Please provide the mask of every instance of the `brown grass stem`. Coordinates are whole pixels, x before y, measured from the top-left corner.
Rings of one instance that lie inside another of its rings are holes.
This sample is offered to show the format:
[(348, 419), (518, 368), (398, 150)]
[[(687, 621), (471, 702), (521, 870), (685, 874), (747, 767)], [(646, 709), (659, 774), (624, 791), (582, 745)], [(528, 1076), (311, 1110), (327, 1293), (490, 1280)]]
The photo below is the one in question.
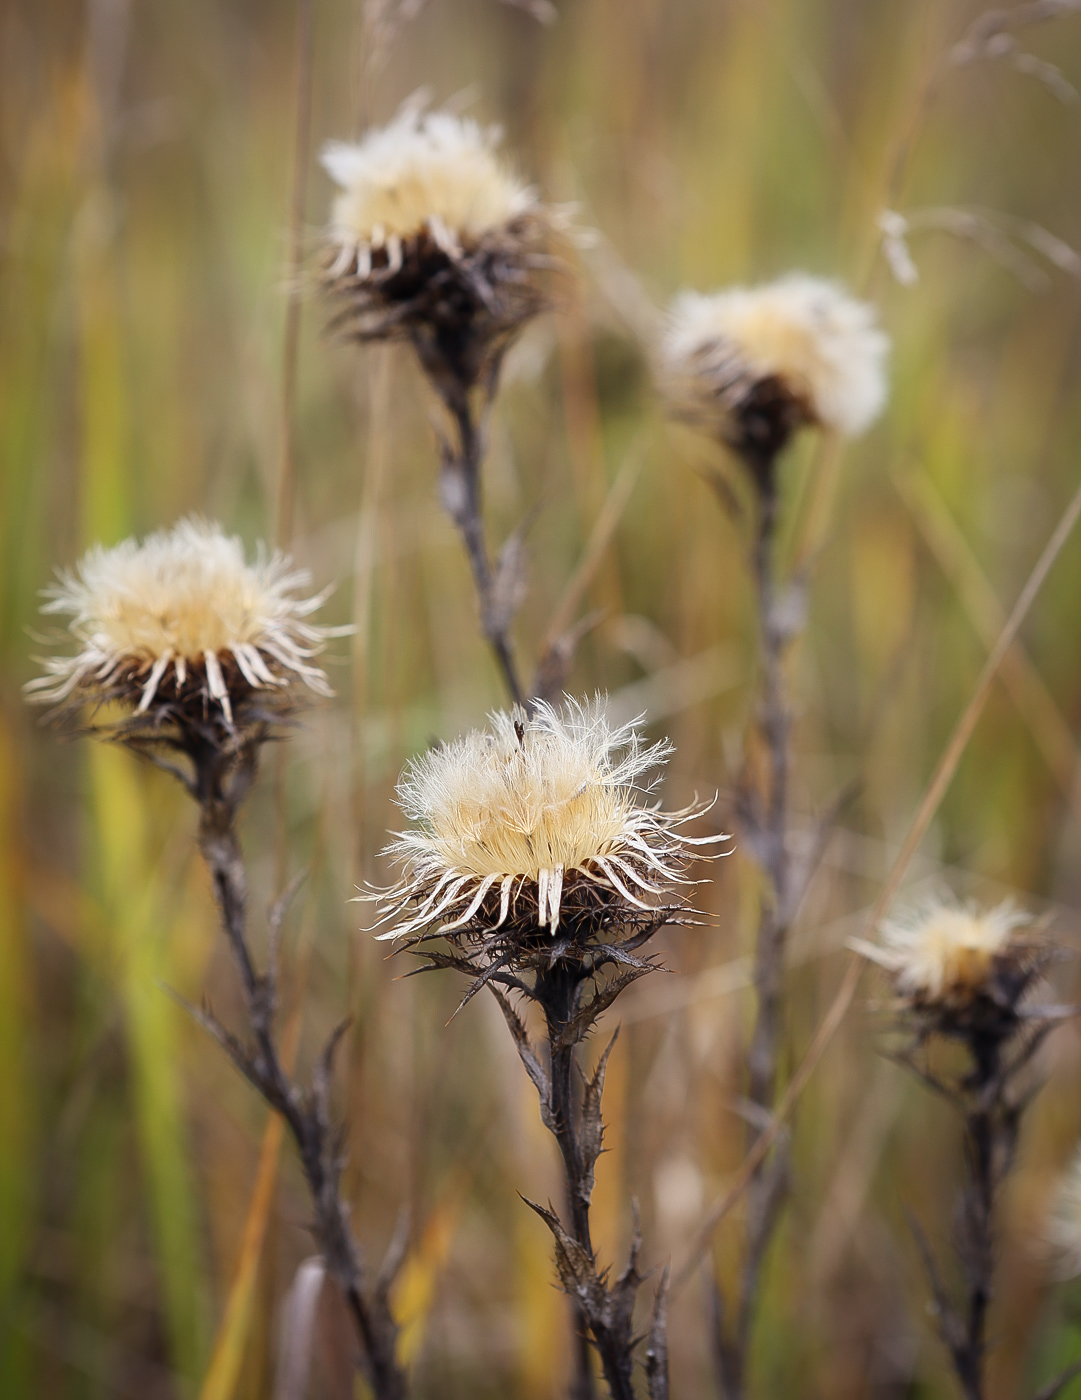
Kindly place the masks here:
[(519, 706), (525, 703), (525, 694), (520, 681), (510, 635), (510, 625), (514, 610), (512, 598), (516, 581), (504, 580), (493, 570), (485, 540), (482, 509), (481, 468), (485, 450), (487, 405), (478, 416), (464, 391), (446, 397), (453, 414), (458, 436), (457, 452), (445, 446), (441, 483), (441, 494), (444, 507), (459, 529), (468, 558), (478, 601), (481, 629), (495, 657), (512, 703)]
[[(952, 585), (971, 624), (989, 653), (1007, 621), (1005, 611), (960, 529), (929, 478), (923, 473), (894, 474), (894, 485), (916, 523), (927, 546)], [(1080, 754), (1069, 726), (1023, 646), (1016, 639), (1003, 658), (1000, 675), (1003, 684), (1045, 760), (1048, 769), (1080, 822), (1081, 801), (1075, 789)]]
[(296, 60), (297, 70), (293, 160), (288, 232), (288, 280), (282, 368), (281, 435), (275, 534), (280, 545), (286, 548), (293, 532), (296, 461), (296, 404), (300, 337), (304, 218), (308, 176), (312, 93), (314, 21), (314, 0), (298, 0), (297, 17)]

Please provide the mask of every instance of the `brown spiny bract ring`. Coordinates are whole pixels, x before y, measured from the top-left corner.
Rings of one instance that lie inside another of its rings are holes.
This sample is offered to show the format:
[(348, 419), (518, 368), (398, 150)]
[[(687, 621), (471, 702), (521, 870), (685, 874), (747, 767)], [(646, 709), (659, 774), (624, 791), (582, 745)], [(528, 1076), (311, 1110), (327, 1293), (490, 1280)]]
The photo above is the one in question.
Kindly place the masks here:
[(476, 731), (414, 759), (398, 787), (398, 803), (412, 824), (386, 850), (402, 867), (401, 879), (389, 889), (375, 893), (386, 930), (378, 937), (414, 942), (443, 936), (514, 967), (580, 954), (592, 944), (628, 939), (636, 943), (679, 915), (685, 902), (672, 896), (687, 880), (684, 870), (697, 851), (727, 837), (691, 838), (680, 829), (706, 809), (700, 803), (669, 813), (646, 800), (654, 785), (641, 781), (671, 753), (666, 743), (647, 744), (632, 724), (610, 727), (601, 703), (568, 702), (561, 711), (539, 701), (532, 710), (494, 713), (486, 730)]
[(522, 183), (498, 155), (499, 131), (447, 112), (426, 112), (407, 105), (389, 125), (369, 131), (358, 144), (328, 143), (322, 163), (339, 188), (326, 233), (322, 272), (327, 289), (342, 305), (330, 325), (345, 337), (365, 341), (404, 339), (413, 343), (424, 368), (441, 394), (469, 388), (492, 377), (510, 340), (523, 324), (549, 305), (541, 274), (555, 264), (547, 248), (551, 233), (565, 222), (564, 214), (543, 205), (532, 188)]
[(964, 1039), (977, 1035), (1005, 1039), (1023, 1024), (1023, 1002), (1052, 954), (1047, 944), (1030, 933), (1031, 917), (1008, 901), (986, 910), (939, 899), (883, 923), (876, 943), (853, 939), (852, 948), (886, 970), (891, 978), (901, 1012), (913, 1017), (920, 1028)]
[(286, 556), (260, 549), (254, 563), (246, 563), (240, 539), (224, 535), (219, 526), (191, 517), (140, 542), (131, 538), (110, 549), (95, 546), (45, 594), (44, 613), (72, 618), (60, 640), (76, 640), (76, 651), (40, 659), (45, 673), (24, 687), (29, 701), (49, 705), (61, 722), (116, 705), (122, 718), (105, 732), (135, 744), (153, 736), (174, 743), (188, 731), (233, 733), (236, 729), (281, 720), (297, 706), (299, 686), (322, 697), (333, 694), (323, 671), (312, 662), (335, 632), (308, 621), (327, 595), (301, 596), (310, 583), (308, 571), (294, 568)]
[(659, 356), (662, 388), (673, 416), (713, 434), (753, 463), (771, 461), (800, 427), (817, 424), (849, 437), (864, 431), (880, 413), (886, 398), (885, 362), (889, 340), (876, 325), (873, 308), (850, 297), (839, 284), (794, 272), (774, 282), (753, 288), (736, 287), (708, 295), (684, 291), (673, 302)]

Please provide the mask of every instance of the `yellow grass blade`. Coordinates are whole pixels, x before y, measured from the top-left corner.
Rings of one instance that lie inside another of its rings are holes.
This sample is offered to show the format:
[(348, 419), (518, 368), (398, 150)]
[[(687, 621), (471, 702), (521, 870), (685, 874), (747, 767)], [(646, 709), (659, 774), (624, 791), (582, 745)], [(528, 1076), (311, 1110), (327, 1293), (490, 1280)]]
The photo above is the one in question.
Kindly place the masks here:
[(192, 1381), (201, 1373), (204, 1329), (202, 1308), (206, 1293), (198, 1251), (199, 1233), (183, 1108), (180, 1069), (184, 1059), (178, 1032), (178, 1011), (161, 989), (171, 981), (169, 953), (170, 903), (159, 866), (151, 858), (146, 837), (150, 816), (135, 760), (125, 752), (96, 743), (89, 751), (102, 899), (113, 935), (111, 951), (130, 1055), (134, 1109), (174, 1368)]
[[(236, 1271), (213, 1347), (210, 1362), (199, 1393), (199, 1400), (230, 1400), (235, 1393), (251, 1328), (256, 1281), (271, 1210), (274, 1204), (278, 1165), (285, 1129), (284, 1120), (272, 1112), (267, 1121), (263, 1136), (255, 1181), (243, 1232)], [(281, 1051), (283, 1066), (291, 1073), (299, 1040), (301, 996), (286, 1028)]]
[[(32, 1020), (26, 962), (25, 933), (16, 896), (15, 860), (18, 847), (17, 813), (21, 805), (16, 752), (6, 727), (0, 722), (0, 1087), (0, 1309), (0, 1318), (9, 1318), (14, 1294), (21, 1272), (33, 1215), (34, 1183), (34, 1102), (27, 1058)], [(16, 1360), (9, 1346), (0, 1345), (0, 1393), (17, 1394)]]

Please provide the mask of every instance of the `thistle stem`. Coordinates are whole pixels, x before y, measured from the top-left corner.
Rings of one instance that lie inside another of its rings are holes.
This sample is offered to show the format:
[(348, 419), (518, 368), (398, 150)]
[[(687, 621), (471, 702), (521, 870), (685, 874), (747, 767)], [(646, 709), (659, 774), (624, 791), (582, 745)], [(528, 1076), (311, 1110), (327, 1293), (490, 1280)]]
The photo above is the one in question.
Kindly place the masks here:
[[(766, 454), (748, 461), (755, 486), (757, 516), (750, 563), (758, 614), (759, 697), (758, 723), (767, 753), (768, 789), (763, 799), (744, 793), (744, 816), (769, 887), (761, 905), (754, 959), (756, 1014), (747, 1060), (747, 1097), (756, 1112), (748, 1127), (749, 1151), (775, 1108), (779, 1043), (782, 1032), (784, 960), (790, 917), (790, 869), (788, 845), (791, 715), (785, 694), (783, 659), (788, 633), (778, 610), (775, 550), (779, 501), (776, 477), (776, 455)], [(763, 1262), (774, 1232), (787, 1189), (787, 1153), (782, 1143), (757, 1168), (748, 1187), (743, 1260), (731, 1326), (727, 1325), (720, 1285), (714, 1280), (714, 1350), (720, 1388), (726, 1400), (743, 1400), (747, 1390), (748, 1357)]]
[[(534, 993), (544, 1012), (551, 1067), (550, 1129), (556, 1138), (563, 1162), (571, 1233), (595, 1267), (589, 1216), (593, 1174), (586, 1168), (586, 1155), (581, 1136), (582, 1117), (576, 1102), (575, 1081), (582, 1078), (577, 1062), (575, 1043), (567, 1043), (567, 1029), (576, 1012), (580, 987), (587, 974), (581, 964), (556, 961), (551, 968), (537, 975)], [(572, 1400), (591, 1400), (595, 1394), (588, 1337), (592, 1337), (612, 1400), (635, 1400), (632, 1383), (633, 1359), (629, 1346), (625, 1346), (605, 1328), (590, 1325), (581, 1306), (573, 1305), (577, 1344), (575, 1376), (571, 1392)]]
[(965, 1311), (961, 1335), (951, 1346), (956, 1374), (966, 1400), (984, 1400), (987, 1315), (993, 1292), (997, 1190), (1001, 1173), (1008, 1167), (1016, 1140), (1017, 1118), (1005, 1101), (1000, 1042), (996, 1038), (971, 1047), (976, 1061), (971, 1102), (965, 1117), (965, 1156), (969, 1180), (961, 1199), (961, 1253), (965, 1274)]
[(480, 472), (485, 445), (484, 416), (477, 420), (464, 389), (446, 399), (456, 423), (459, 441), (458, 456), (447, 455), (443, 462), (442, 493), (444, 506), (459, 529), (469, 561), (479, 606), (481, 629), (493, 652), (513, 704), (520, 706), (525, 703), (505, 613), (496, 596), (495, 581), (484, 536)]
[(342, 1027), (331, 1038), (316, 1068), (309, 1093), (292, 1082), (282, 1065), (273, 1034), (278, 996), (276, 959), (272, 956), (266, 974), (258, 974), (247, 939), (248, 891), (246, 869), (236, 830), (237, 807), (254, 777), (258, 755), (254, 744), (243, 754), (241, 767), (227, 787), (220, 753), (193, 755), (200, 808), (199, 847), (210, 873), (224, 928), (240, 975), (252, 1041), (248, 1050), (205, 1012), (203, 1017), (238, 1067), (271, 1108), (283, 1116), (295, 1140), (314, 1208), (313, 1229), (328, 1271), (343, 1291), (361, 1343), (362, 1365), (376, 1400), (406, 1400), (406, 1379), (395, 1358), (397, 1329), (381, 1286), (365, 1297), (359, 1252), (349, 1224), (349, 1212), (340, 1192), (341, 1161), (329, 1114), (329, 1081), (331, 1056)]

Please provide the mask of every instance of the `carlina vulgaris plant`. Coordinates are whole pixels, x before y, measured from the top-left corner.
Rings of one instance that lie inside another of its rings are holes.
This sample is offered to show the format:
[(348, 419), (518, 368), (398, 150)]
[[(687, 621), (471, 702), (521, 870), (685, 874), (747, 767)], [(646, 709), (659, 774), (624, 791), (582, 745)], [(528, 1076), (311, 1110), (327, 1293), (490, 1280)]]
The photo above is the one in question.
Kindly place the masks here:
[(296, 1142), (313, 1205), (312, 1230), (328, 1271), (341, 1289), (357, 1331), (361, 1364), (377, 1400), (404, 1400), (406, 1382), (395, 1356), (396, 1328), (387, 1297), (403, 1248), (396, 1242), (373, 1282), (367, 1282), (341, 1190), (341, 1137), (330, 1116), (331, 1059), (347, 1023), (335, 1029), (319, 1057), (306, 1088), (293, 1081), (282, 1065), (275, 1030), (279, 985), (280, 930), (297, 881), (279, 897), (269, 913), (267, 970), (258, 972), (248, 936), (248, 879), (237, 830), (238, 813), (254, 781), (263, 744), (282, 737), (304, 703), (305, 693), (329, 697), (332, 688), (316, 660), (330, 638), (346, 630), (321, 626), (309, 620), (328, 595), (304, 596), (311, 577), (279, 552), (246, 563), (241, 542), (214, 525), (192, 517), (139, 543), (131, 538), (110, 549), (95, 547), (47, 593), (45, 613), (70, 617), (67, 636), (78, 649), (43, 659), (44, 674), (25, 687), (29, 700), (51, 706), (50, 717), (64, 728), (120, 744), (174, 775), (200, 808), (198, 841), (243, 989), (249, 1032), (244, 1040), (223, 1026), (207, 1004), (191, 1009), (269, 1106), (283, 1116)]
[(511, 701), (521, 705), (526, 699), (509, 633), (524, 592), (524, 562), (520, 531), (511, 535), (493, 566), (486, 544), (482, 512), (481, 468), (486, 448), (487, 424), (504, 354), (525, 323), (553, 304), (553, 277), (566, 265), (553, 251), (555, 237), (569, 226), (566, 211), (542, 204), (535, 190), (521, 181), (498, 152), (499, 130), (447, 111), (429, 111), (414, 98), (386, 126), (369, 130), (357, 144), (331, 142), (323, 152), (323, 165), (339, 187), (325, 234), (321, 271), (324, 290), (336, 308), (330, 326), (340, 337), (361, 342), (405, 341), (413, 347), (424, 372), (447, 411), (454, 431), (442, 440), (441, 501), (463, 538), (477, 594), (481, 629), (496, 658)]
[[(688, 837), (682, 828), (707, 810), (701, 802), (672, 813), (644, 800), (654, 785), (642, 782), (671, 752), (667, 744), (646, 744), (633, 724), (610, 726), (602, 703), (568, 700), (560, 710), (539, 699), (529, 713), (522, 709), (491, 714), (488, 726), (415, 758), (398, 785), (398, 803), (411, 824), (386, 850), (402, 869), (396, 884), (365, 896), (377, 900), (384, 933), (424, 959), (417, 971), (452, 968), (471, 979), (459, 1009), (485, 987), (495, 996), (539, 1100), (542, 1122), (559, 1144), (566, 1189), (565, 1213), (530, 1202), (554, 1235), (557, 1274), (575, 1309), (579, 1346), (574, 1395), (580, 1400), (593, 1393), (588, 1347), (595, 1347), (609, 1392), (617, 1400), (632, 1400), (636, 1343), (632, 1315), (642, 1275), (637, 1212), (628, 1263), (614, 1282), (597, 1261), (591, 1237), (590, 1204), (603, 1135), (601, 1097), (614, 1035), (587, 1078), (579, 1067), (579, 1047), (624, 989), (659, 966), (647, 947), (661, 926), (695, 920), (684, 898), (678, 896), (689, 862), (727, 837)], [(651, 1400), (667, 1400), (666, 1270), (658, 1288), (644, 1361)], [(533, 1043), (515, 1002), (534, 1003), (543, 1018), (546, 1054)]]
[[(1032, 1073), (1033, 1060), (1049, 1032), (1079, 1008), (1040, 1002), (1042, 974), (1057, 952), (1033, 925), (1031, 918), (1008, 901), (987, 909), (936, 898), (883, 923), (876, 942), (853, 940), (851, 946), (888, 973), (895, 999), (888, 1006), (903, 1037), (892, 1056), (953, 1105), (962, 1119), (965, 1177), (957, 1202), (955, 1244), (962, 1280), (961, 1298), (952, 1297), (925, 1234), (912, 1216), (910, 1222), (932, 1289), (935, 1319), (965, 1400), (983, 1400), (987, 1393), (988, 1314), (994, 1295), (998, 1214), (1002, 1186), (1013, 1165), (1023, 1115), (1039, 1086)], [(1073, 1365), (1038, 1391), (1039, 1400), (1051, 1400), (1079, 1369)], [(942, 1041), (962, 1047), (962, 1065), (935, 1053)]]
[[(844, 795), (818, 821), (809, 857), (797, 867), (790, 852), (790, 785), (793, 718), (783, 671), (786, 650), (804, 624), (808, 580), (802, 573), (780, 585), (776, 545), (782, 494), (779, 459), (798, 429), (811, 425), (849, 437), (866, 429), (880, 412), (886, 399), (885, 361), (888, 344), (871, 307), (850, 297), (839, 284), (794, 272), (769, 284), (705, 294), (685, 291), (673, 301), (657, 356), (657, 378), (670, 415), (715, 439), (735, 455), (751, 488), (754, 517), (749, 566), (757, 601), (758, 698), (753, 726), (765, 756), (760, 774), (746, 756), (736, 789), (736, 812), (742, 840), (764, 872), (768, 886), (761, 902), (754, 958), (756, 1017), (747, 1056), (746, 1090), (749, 1145), (769, 1121), (775, 1105), (783, 1029), (784, 962), (788, 933)], [(742, 1400), (747, 1392), (750, 1345), (761, 1271), (788, 1189), (788, 1153), (782, 1138), (756, 1172), (747, 1193), (741, 1270), (735, 1298), (726, 1302), (718, 1279), (712, 1279), (714, 1361), (724, 1400)], [(723, 474), (713, 478), (723, 505), (734, 514), (741, 514), (737, 496)]]

